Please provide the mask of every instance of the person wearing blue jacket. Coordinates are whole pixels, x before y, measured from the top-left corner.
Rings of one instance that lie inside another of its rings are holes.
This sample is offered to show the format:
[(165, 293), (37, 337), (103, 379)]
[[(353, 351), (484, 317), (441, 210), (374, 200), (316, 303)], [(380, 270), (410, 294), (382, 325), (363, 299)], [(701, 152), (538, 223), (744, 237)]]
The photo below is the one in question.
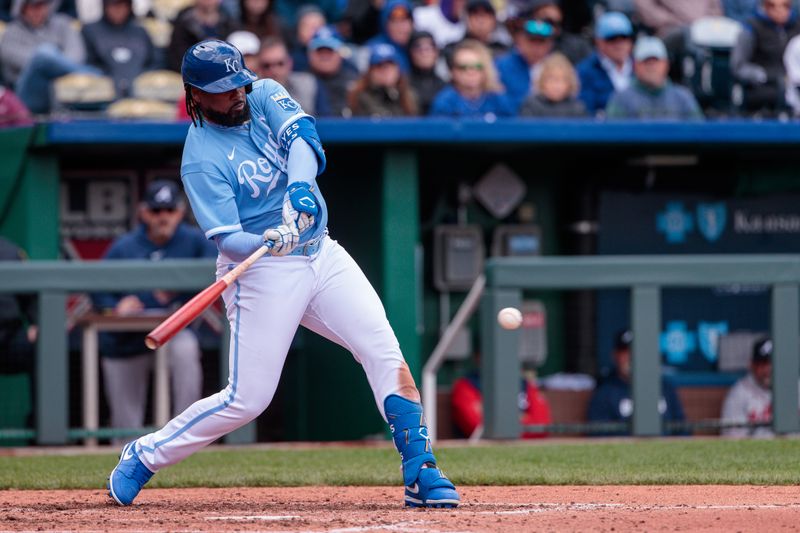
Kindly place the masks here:
[[(587, 418), (589, 422), (630, 422), (634, 407), (631, 395), (631, 348), (633, 340), (633, 334), (629, 329), (616, 333), (613, 354), (615, 364), (614, 373), (602, 381), (592, 394), (588, 409)], [(661, 388), (662, 395), (658, 403), (658, 409), (664, 422), (674, 421), (681, 422), (685, 420), (685, 416), (682, 405), (675, 389), (668, 379), (662, 379)], [(596, 431), (592, 435), (620, 435), (629, 434), (629, 431)], [(686, 434), (682, 431), (664, 431), (665, 434)]]
[(513, 35), (514, 46), (509, 53), (497, 59), (496, 64), (501, 83), (505, 86), (506, 92), (516, 111), (532, 91), (533, 81), (537, 74), (537, 68), (541, 62), (553, 49), (555, 34), (553, 27), (547, 22), (535, 20), (526, 20)]
[(410, 71), (409, 44), (414, 28), (411, 3), (407, 0), (388, 0), (381, 11), (380, 19), (382, 32), (366, 42), (367, 46), (371, 48), (379, 44), (390, 44), (396, 49), (400, 68), (405, 73)]
[(502, 91), (502, 87), (497, 80), (497, 74), (488, 48), (478, 41), (467, 39), (458, 44), (454, 49), (451, 70), (452, 81), (435, 96), (429, 114), (435, 116), (445, 116), (490, 119), (496, 117), (507, 117), (516, 115), (516, 107)]
[(595, 39), (596, 51), (576, 66), (580, 84), (579, 98), (584, 104), (589, 115), (595, 115), (604, 110), (614, 91), (622, 91), (629, 87), (633, 72), (632, 52), (634, 32), (631, 22), (624, 14), (617, 12), (607, 12), (598, 19), (595, 28)]
[[(104, 256), (105, 260), (136, 259), (153, 261), (180, 258), (211, 258), (217, 256), (215, 245), (206, 239), (202, 231), (182, 222), (186, 212), (185, 203), (175, 182), (158, 179), (149, 185), (139, 212), (142, 223), (132, 231), (122, 235), (113, 242)], [(112, 428), (138, 428), (144, 425), (144, 413), (150, 373), (153, 367), (153, 353), (146, 349), (143, 333), (105, 333), (100, 336), (101, 360), (106, 396), (110, 410)], [(177, 414), (202, 397), (202, 382), (201, 353), (197, 336), (190, 327), (179, 332), (165, 347), (171, 372), (173, 413)], [(122, 316), (127, 316), (159, 309), (168, 310), (179, 306), (191, 296), (159, 290), (129, 294), (102, 293), (94, 295), (94, 304), (100, 311)]]

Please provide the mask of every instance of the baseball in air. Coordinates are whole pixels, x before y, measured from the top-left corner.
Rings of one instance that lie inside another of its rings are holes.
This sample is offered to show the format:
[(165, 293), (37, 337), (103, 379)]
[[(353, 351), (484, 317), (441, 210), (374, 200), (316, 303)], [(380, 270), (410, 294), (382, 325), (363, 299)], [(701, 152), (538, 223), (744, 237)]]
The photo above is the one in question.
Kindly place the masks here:
[(498, 322), (503, 329), (512, 330), (519, 328), (523, 320), (522, 312), (518, 309), (513, 307), (507, 307), (500, 310), (497, 317)]

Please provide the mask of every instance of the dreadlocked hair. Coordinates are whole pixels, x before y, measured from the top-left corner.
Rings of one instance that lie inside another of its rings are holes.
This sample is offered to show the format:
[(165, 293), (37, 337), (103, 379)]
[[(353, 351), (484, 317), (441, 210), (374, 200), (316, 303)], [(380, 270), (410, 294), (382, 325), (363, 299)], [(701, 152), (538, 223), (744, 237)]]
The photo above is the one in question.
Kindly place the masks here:
[(203, 127), (203, 117), (197, 102), (193, 98), (190, 84), (185, 84), (186, 99), (186, 111), (192, 122), (193, 126), (198, 127)]

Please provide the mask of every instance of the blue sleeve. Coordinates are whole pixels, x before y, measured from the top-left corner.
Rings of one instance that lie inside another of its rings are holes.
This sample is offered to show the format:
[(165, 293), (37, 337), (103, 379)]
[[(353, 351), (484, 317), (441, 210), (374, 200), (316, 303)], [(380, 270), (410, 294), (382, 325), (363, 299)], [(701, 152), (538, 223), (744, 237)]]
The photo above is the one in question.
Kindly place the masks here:
[(214, 237), (214, 241), (216, 242), (220, 252), (227, 256), (235, 261), (242, 261), (249, 256), (264, 244), (262, 236), (242, 231), (220, 234)]
[(182, 176), (183, 185), (195, 216), (207, 239), (219, 234), (233, 232), (242, 230), (234, 192), (230, 184), (225, 178), (214, 172), (193, 171), (187, 173)]
[(310, 183), (316, 178), (318, 171), (317, 155), (311, 146), (302, 138), (298, 138), (292, 143), (287, 162), (287, 167), (288, 183), (294, 183), (300, 181)]
[[(306, 152), (302, 146), (300, 149), (308, 165), (313, 161), (317, 163), (311, 176), (312, 179), (323, 172), (326, 166), (326, 157), (318, 134), (315, 127), (314, 121), (310, 117), (306, 116), (300, 118), (285, 129), (279, 140), (280, 145), (289, 153), (288, 158), (292, 158), (291, 154), (296, 142), (301, 141), (310, 150)], [(289, 182), (299, 181), (292, 178), (291, 170), (287, 169), (289, 177)], [(296, 170), (300, 170), (296, 163)], [(306, 179), (304, 181), (310, 182), (310, 179)]]

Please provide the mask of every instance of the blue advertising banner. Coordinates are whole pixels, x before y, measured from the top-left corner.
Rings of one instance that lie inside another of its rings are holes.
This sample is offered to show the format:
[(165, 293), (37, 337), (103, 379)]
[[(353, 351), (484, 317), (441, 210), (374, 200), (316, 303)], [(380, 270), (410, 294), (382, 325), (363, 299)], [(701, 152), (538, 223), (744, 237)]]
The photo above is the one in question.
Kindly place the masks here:
[[(605, 192), (600, 196), (598, 254), (651, 254), (800, 253), (800, 195), (789, 195), (747, 198), (727, 198), (672, 194)], [(736, 331), (767, 332), (769, 325), (769, 295), (765, 286), (748, 286), (736, 285), (711, 287), (707, 289), (666, 289), (662, 295), (662, 330), (660, 342), (663, 363), (680, 371), (712, 371), (717, 369), (719, 336)], [(611, 366), (610, 352), (614, 333), (629, 326), (629, 291), (598, 291), (598, 360), (602, 369)]]

